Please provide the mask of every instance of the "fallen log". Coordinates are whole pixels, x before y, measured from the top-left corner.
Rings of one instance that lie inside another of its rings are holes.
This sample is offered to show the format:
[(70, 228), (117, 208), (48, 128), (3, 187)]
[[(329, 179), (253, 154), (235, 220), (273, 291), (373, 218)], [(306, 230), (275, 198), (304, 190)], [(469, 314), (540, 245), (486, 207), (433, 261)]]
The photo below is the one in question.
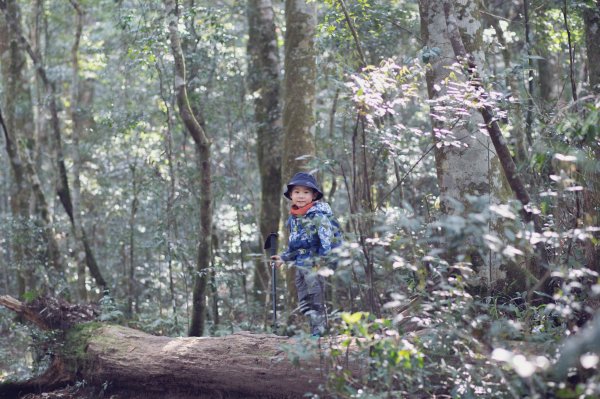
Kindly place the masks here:
[[(257, 334), (242, 332), (222, 337), (173, 337), (155, 336), (131, 328), (91, 321), (69, 325), (64, 331), (62, 350), (56, 354), (52, 365), (44, 375), (25, 383), (0, 385), (0, 393), (31, 392), (32, 387), (53, 388), (84, 381), (88, 384), (107, 387), (109, 392), (129, 391), (139, 393), (144, 392), (149, 397), (166, 397), (165, 393), (174, 397), (178, 393), (200, 397), (258, 398), (299, 398), (308, 392), (319, 393), (319, 385), (325, 385), (327, 376), (327, 352), (325, 339), (319, 353), (319, 340), (307, 340), (309, 347), (304, 347), (305, 343), (298, 339), (266, 334)], [(44, 328), (51, 324), (38, 312), (10, 297), (2, 296), (0, 304), (19, 313), (25, 318)]]
[(290, 339), (273, 335), (240, 333), (222, 337), (196, 337), (174, 338), (154, 336), (125, 327), (113, 325), (84, 326), (70, 333), (66, 343), (74, 350), (72, 359), (79, 363), (79, 372), (86, 380), (96, 385), (106, 383), (124, 389), (141, 389), (151, 392), (180, 391), (214, 392), (216, 398), (225, 391), (229, 396), (252, 397), (300, 397), (307, 391), (317, 392), (318, 384), (324, 382), (317, 363), (306, 362), (301, 369), (290, 363), (281, 347)]

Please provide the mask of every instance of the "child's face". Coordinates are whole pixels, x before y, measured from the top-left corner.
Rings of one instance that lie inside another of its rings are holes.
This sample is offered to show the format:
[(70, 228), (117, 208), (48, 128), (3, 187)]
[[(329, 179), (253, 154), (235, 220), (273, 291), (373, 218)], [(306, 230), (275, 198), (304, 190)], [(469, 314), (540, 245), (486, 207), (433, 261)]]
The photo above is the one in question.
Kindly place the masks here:
[(298, 207), (302, 207), (306, 205), (315, 200), (317, 193), (312, 190), (311, 188), (297, 185), (292, 188), (290, 195), (292, 201), (292, 205), (296, 205)]

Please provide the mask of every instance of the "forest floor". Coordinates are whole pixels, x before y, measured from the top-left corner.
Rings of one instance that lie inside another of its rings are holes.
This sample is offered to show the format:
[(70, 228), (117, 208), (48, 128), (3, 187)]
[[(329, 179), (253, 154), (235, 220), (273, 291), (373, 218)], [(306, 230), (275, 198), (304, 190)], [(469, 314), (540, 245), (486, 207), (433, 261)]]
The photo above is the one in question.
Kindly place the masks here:
[(17, 399), (213, 399), (217, 397), (221, 399), (241, 399), (241, 396), (229, 396), (226, 394), (220, 394), (216, 397), (214, 393), (207, 394), (197, 393), (183, 393), (159, 392), (152, 394), (148, 394), (148, 392), (120, 391), (112, 392), (98, 391), (98, 388), (68, 386), (68, 387), (49, 392), (31, 393), (21, 396)]

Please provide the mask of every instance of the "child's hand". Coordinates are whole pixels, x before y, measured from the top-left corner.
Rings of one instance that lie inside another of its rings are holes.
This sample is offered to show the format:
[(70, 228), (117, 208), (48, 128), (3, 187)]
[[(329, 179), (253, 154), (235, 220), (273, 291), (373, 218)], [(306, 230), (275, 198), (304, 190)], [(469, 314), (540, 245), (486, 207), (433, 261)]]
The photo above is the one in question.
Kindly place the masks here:
[(277, 255), (273, 255), (272, 257), (271, 255), (271, 260), (274, 261), (275, 261), (275, 265), (278, 269), (279, 268), (283, 265), (284, 262), (281, 260), (281, 256)]

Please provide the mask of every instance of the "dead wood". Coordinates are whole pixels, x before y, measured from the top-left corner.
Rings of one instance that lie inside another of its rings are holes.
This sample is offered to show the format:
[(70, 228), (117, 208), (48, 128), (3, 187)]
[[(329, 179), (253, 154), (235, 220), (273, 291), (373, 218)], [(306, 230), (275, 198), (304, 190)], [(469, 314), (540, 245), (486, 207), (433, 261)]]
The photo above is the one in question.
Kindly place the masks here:
[(83, 305), (71, 304), (60, 298), (51, 297), (47, 296), (39, 297), (30, 303), (26, 304), (10, 296), (4, 295), (0, 297), (0, 304), (22, 316), (27, 320), (43, 330), (52, 330), (54, 329), (65, 330), (79, 323), (96, 319), (99, 314), (97, 307), (90, 305)]
[[(174, 337), (155, 336), (127, 327), (87, 321), (95, 314), (90, 308), (67, 304), (62, 301), (45, 298), (28, 305), (8, 296), (1, 296), (0, 304), (18, 313), (41, 328), (63, 329), (64, 348), (55, 356), (52, 365), (44, 375), (24, 383), (0, 385), (0, 397), (16, 397), (20, 394), (63, 387), (83, 381), (93, 387), (106, 387), (108, 392), (134, 392), (145, 397), (160, 397), (166, 393), (175, 397), (279, 398), (300, 398), (307, 392), (318, 393), (320, 385), (326, 384), (329, 349), (335, 345), (335, 339), (308, 340), (304, 342), (296, 338), (242, 332), (222, 337)], [(349, 368), (357, 374), (359, 361), (350, 356)]]

